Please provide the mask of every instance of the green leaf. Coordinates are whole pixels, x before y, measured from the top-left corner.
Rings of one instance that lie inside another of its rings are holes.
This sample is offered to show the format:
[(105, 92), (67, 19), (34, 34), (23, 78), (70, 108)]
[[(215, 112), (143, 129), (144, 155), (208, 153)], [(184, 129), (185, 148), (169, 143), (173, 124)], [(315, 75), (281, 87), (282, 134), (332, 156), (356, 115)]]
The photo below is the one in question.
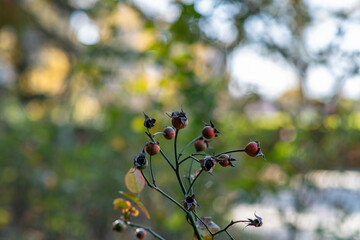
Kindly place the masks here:
[(134, 194), (121, 191), (119, 191), (120, 194), (135, 202), (139, 201), (140, 200), (138, 196), (134, 195)]
[(150, 219), (150, 215), (148, 211), (145, 207), (142, 202), (138, 201), (135, 202), (146, 216), (149, 220)]
[(122, 209), (129, 209), (131, 207), (131, 203), (130, 202), (125, 200), (122, 198), (116, 198), (116, 200), (115, 198), (113, 202), (114, 208), (115, 210)]
[(140, 171), (138, 169), (130, 168), (130, 170), (126, 173), (125, 178), (125, 184), (128, 190), (133, 193), (138, 193), (142, 191), (145, 185), (145, 180), (142, 175)]

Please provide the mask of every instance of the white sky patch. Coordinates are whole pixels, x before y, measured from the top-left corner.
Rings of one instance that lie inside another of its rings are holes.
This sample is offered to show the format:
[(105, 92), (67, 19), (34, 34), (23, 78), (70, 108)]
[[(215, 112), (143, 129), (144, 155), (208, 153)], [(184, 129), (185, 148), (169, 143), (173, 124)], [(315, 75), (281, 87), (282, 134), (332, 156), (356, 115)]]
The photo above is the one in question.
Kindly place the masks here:
[(230, 74), (233, 79), (237, 81), (239, 88), (237, 93), (233, 92), (235, 96), (240, 96), (254, 90), (266, 98), (273, 99), (284, 93), (286, 91), (297, 86), (297, 77), (293, 68), (285, 61), (280, 58), (273, 58), (261, 56), (253, 47), (246, 46), (236, 50), (230, 57)]
[(343, 41), (341, 44), (341, 50), (346, 51), (360, 51), (360, 23), (359, 21), (355, 22), (347, 22), (344, 24), (344, 28), (345, 34), (343, 40)]
[(146, 14), (154, 18), (160, 18), (168, 22), (173, 22), (177, 20), (181, 13), (181, 11), (180, 7), (176, 4), (169, 0), (157, 0), (153, 1), (143, 0), (134, 0), (134, 3)]
[(259, 16), (253, 16), (246, 20), (245, 25), (245, 30), (247, 34), (251, 38), (256, 41), (263, 39), (271, 39), (275, 43), (281, 46), (288, 46), (292, 40), (291, 32), (290, 31), (285, 24), (279, 23), (269, 16), (263, 15)]
[(330, 45), (334, 38), (337, 32), (337, 24), (336, 20), (332, 18), (329, 18), (322, 21), (321, 20), (317, 21), (313, 24), (308, 27), (305, 32), (305, 42), (309, 50), (315, 52), (322, 50), (323, 50)]
[(73, 30), (75, 31), (77, 39), (80, 43), (87, 45), (92, 45), (98, 43), (100, 39), (99, 30), (98, 26), (94, 23), (93, 23), (85, 12), (81, 11), (75, 11), (71, 14), (70, 19), (70, 24)]
[(197, 12), (204, 16), (211, 15), (213, 13), (214, 5), (215, 7), (215, 2), (212, 0), (199, 0), (194, 2), (194, 7)]
[(312, 98), (319, 99), (328, 98), (326, 97), (331, 97), (334, 92), (334, 87), (336, 83), (336, 81), (329, 70), (324, 66), (322, 65), (318, 65), (316, 66), (312, 66), (308, 69), (305, 84), (306, 87), (305, 91), (308, 96)]
[(342, 95), (346, 98), (360, 100), (360, 76), (356, 76), (346, 80), (346, 81), (343, 88)]
[(358, 0), (305, 0), (306, 4), (312, 8), (321, 8), (326, 10), (335, 11), (344, 10), (348, 10), (350, 9), (357, 4), (358, 4)]

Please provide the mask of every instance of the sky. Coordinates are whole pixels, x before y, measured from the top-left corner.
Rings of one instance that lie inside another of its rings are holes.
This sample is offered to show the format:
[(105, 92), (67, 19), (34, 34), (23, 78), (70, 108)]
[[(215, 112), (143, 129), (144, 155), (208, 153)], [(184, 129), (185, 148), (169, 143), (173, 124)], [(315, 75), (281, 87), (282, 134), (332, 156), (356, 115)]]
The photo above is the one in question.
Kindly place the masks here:
[[(231, 80), (229, 87), (230, 94), (234, 96), (241, 96), (250, 92), (256, 92), (266, 99), (274, 100), (290, 89), (297, 88), (299, 76), (296, 69), (279, 56), (264, 55), (261, 46), (254, 44), (249, 44), (238, 47), (228, 55), (228, 70)], [(339, 25), (345, 33), (339, 45), (341, 50), (349, 52), (360, 52), (360, 2), (356, 0), (304, 0), (310, 8), (314, 21), (305, 31), (304, 37), (306, 46), (310, 54), (323, 50), (335, 40)], [(238, 9), (225, 4), (215, 6), (215, 0), (186, 0), (190, 3), (194, 2), (195, 10), (206, 17), (198, 23), (205, 34), (226, 44), (231, 43), (236, 38), (238, 33), (231, 19), (232, 15), (237, 14)], [(305, 75), (305, 94), (310, 98), (322, 100), (330, 99), (338, 86), (336, 81), (344, 75), (347, 65), (340, 56), (332, 55), (330, 59), (330, 65), (311, 65)], [(286, 26), (264, 16), (260, 17), (252, 17), (245, 22), (245, 30), (250, 37), (255, 40), (266, 34), (275, 42), (281, 46), (286, 46), (292, 42), (292, 36)], [(79, 42), (86, 45), (92, 45), (98, 43), (100, 37), (99, 28), (88, 16), (84, 11), (75, 11), (70, 18), (71, 26)], [(154, 1), (140, 0), (133, 1), (148, 15), (154, 18), (161, 18), (169, 22), (175, 21), (178, 17), (181, 10), (172, 0), (158, 0)], [(360, 101), (360, 76), (344, 79), (341, 92), (343, 97)], [(98, 0), (71, 0), (72, 4), (83, 9), (91, 8)], [(350, 13), (351, 18), (358, 21), (349, 21), (336, 18), (330, 13), (341, 10)]]

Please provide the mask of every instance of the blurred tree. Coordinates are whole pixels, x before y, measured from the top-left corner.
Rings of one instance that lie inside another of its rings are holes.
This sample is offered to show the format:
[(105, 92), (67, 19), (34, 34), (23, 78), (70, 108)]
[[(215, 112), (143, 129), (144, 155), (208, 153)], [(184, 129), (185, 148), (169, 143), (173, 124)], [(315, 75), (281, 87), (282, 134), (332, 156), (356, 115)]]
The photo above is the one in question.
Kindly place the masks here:
[[(209, 1), (159, 1), (157, 6), (146, 1), (78, 0), (1, 0), (0, 7), (0, 239), (116, 239), (116, 235), (109, 231), (114, 214), (111, 203), (117, 191), (124, 187), (123, 176), (132, 163), (132, 159), (143, 146), (142, 111), (159, 116), (158, 130), (169, 123), (166, 114), (183, 106), (189, 116), (191, 129), (184, 132), (184, 139), (197, 136), (203, 120), (213, 119), (221, 132), (227, 133), (221, 140), (211, 143), (216, 151), (225, 150), (237, 143), (241, 148), (251, 138), (259, 139), (269, 162), (247, 163), (246, 158), (229, 174), (218, 174), (223, 185), (212, 184), (214, 180), (208, 178), (200, 179), (204, 187), (202, 194), (204, 213), (214, 213), (214, 221), (224, 225), (227, 221), (224, 217), (235, 203), (260, 201), (262, 194), (289, 187), (292, 175), (305, 174), (315, 169), (358, 169), (360, 164), (359, 139), (360, 118), (358, 102), (343, 97), (342, 90), (346, 82), (359, 74), (360, 52), (345, 48), (346, 25), (358, 21), (359, 6), (355, 5), (348, 9), (330, 10), (325, 13), (337, 22), (335, 30), (325, 47), (313, 50), (314, 40), (308, 30), (318, 23), (322, 11), (303, 0), (275, 1), (260, 0), (256, 1), (213, 0)], [(299, 85), (273, 101), (268, 101), (257, 91), (237, 97), (235, 93), (248, 88), (229, 76), (229, 62), (236, 49), (255, 47), (260, 53), (276, 62), (285, 61), (295, 72)], [(151, 224), (170, 239), (174, 232), (182, 239), (189, 239), (189, 229), (181, 215), (175, 214), (170, 204), (164, 200), (165, 208), (156, 204), (161, 198), (149, 192), (146, 198), (154, 220)], [(331, 96), (316, 101), (307, 94), (307, 75), (311, 69), (322, 65), (331, 71), (337, 83)], [(161, 171), (159, 185), (167, 182), (166, 171)], [(289, 232), (296, 238), (297, 228), (289, 224)], [(225, 202), (226, 208), (219, 206), (218, 202)], [(299, 201), (298, 212), (302, 205)], [(133, 233), (129, 231), (129, 240)]]

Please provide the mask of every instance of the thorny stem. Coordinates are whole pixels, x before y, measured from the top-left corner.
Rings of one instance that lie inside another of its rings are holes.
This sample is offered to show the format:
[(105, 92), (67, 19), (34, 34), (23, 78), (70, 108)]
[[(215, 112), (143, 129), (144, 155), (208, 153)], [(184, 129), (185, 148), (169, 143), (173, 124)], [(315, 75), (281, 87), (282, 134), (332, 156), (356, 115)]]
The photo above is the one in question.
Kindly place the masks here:
[(223, 154), (225, 154), (237, 152), (243, 152), (246, 150), (244, 149), (236, 149), (238, 150), (233, 150), (224, 152), (216, 155), (215, 157), (217, 157)]
[(154, 186), (157, 187), (154, 176), (153, 172), (152, 163), (152, 157), (150, 154), (150, 161), (149, 159), (150, 163), (150, 171), (153, 183)]
[[(191, 181), (192, 183), (191, 178), (192, 167), (193, 165), (194, 159), (192, 159), (189, 169), (188, 179), (189, 183), (189, 185), (191, 185)], [(190, 194), (192, 194), (192, 190), (193, 189), (189, 188), (190, 190)]]
[[(191, 183), (187, 192), (187, 195), (189, 193), (192, 188), (193, 185), (197, 179), (203, 171), (202, 168), (200, 171), (196, 176), (192, 182), (191, 180)], [(190, 180), (190, 175), (189, 178)]]
[(198, 220), (203, 224), (212, 237), (215, 235), (211, 232), (211, 231), (207, 225), (201, 218), (202, 217), (199, 217), (194, 211), (193, 213)]
[(229, 230), (225, 230), (225, 231), (230, 238), (231, 240), (235, 240), (232, 235), (227, 231)]
[(202, 239), (198, 229), (197, 230), (196, 224), (193, 218), (190, 214), (190, 212), (186, 210), (183, 206), (169, 195), (162, 190), (158, 187), (154, 186), (149, 182), (147, 178), (144, 174), (142, 170), (140, 171), (146, 182), (150, 188), (154, 189), (160, 193), (165, 197), (167, 198), (183, 210), (190, 218), (191, 224), (198, 239)]
[(147, 227), (134, 223), (133, 223), (129, 221), (124, 222), (129, 226), (133, 227), (142, 228), (149, 232), (150, 233), (156, 238), (162, 240), (166, 240), (166, 239), (162, 237), (154, 231), (149, 227)]
[(237, 221), (232, 221), (224, 228), (214, 233), (213, 236), (217, 235), (222, 232), (224, 232), (224, 231), (228, 233), (229, 236), (229, 233), (227, 231), (228, 228), (233, 225), (237, 223), (244, 222), (249, 222), (246, 220), (239, 220)]
[(203, 136), (201, 135), (195, 138), (186, 145), (179, 154), (178, 159), (179, 160), (180, 160), (180, 156), (181, 158), (183, 152), (193, 143), (197, 140)]
[(179, 132), (179, 128), (178, 130), (177, 128), (174, 142), (174, 149), (176, 165), (176, 175), (179, 183), (184, 195), (185, 195), (186, 191), (182, 180), (180, 176), (178, 156), (177, 153), (177, 140)]

